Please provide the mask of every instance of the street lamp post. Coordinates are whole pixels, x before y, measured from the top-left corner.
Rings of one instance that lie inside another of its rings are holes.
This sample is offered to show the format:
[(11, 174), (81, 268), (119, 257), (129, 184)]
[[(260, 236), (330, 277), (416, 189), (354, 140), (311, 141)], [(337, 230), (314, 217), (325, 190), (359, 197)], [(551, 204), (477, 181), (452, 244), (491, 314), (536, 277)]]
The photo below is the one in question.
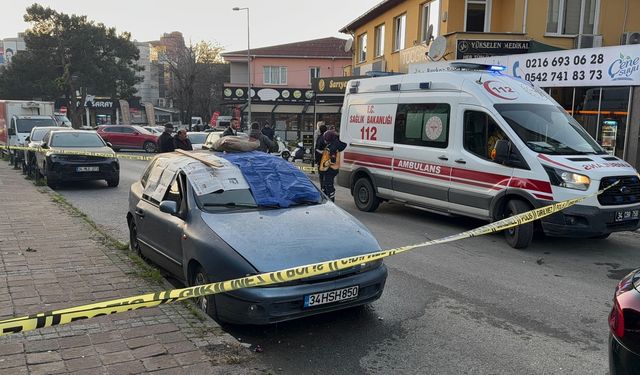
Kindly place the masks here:
[(247, 54), (248, 74), (247, 91), (247, 95), (248, 99), (247, 104), (248, 118), (247, 116), (248, 124), (248, 132), (251, 128), (251, 114), (252, 116), (251, 107), (251, 71), (250, 48), (250, 28), (249, 7), (238, 8), (240, 7), (234, 7), (233, 10), (236, 11), (247, 10)]

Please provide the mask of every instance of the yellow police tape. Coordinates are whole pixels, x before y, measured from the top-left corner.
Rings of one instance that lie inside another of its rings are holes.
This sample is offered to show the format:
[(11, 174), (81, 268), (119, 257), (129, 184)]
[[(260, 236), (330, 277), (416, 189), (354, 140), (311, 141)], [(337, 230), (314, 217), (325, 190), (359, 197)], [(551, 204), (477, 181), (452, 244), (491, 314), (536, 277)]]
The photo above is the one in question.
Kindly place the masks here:
[(47, 149), (31, 147), (19, 146), (4, 146), (0, 148), (12, 150), (30, 151), (39, 152), (49, 152), (57, 154), (74, 155), (87, 156), (107, 158), (121, 158), (125, 159), (147, 161), (151, 160), (156, 156), (148, 156), (136, 155), (124, 154), (108, 153), (104, 153), (85, 151), (79, 151), (60, 149)]
[(306, 265), (219, 282), (179, 289), (169, 290), (90, 304), (0, 321), (0, 336), (8, 334), (65, 324), (79, 320), (90, 319), (100, 316), (124, 312), (146, 307), (151, 307), (182, 300), (246, 288), (270, 285), (314, 276), (349, 268), (376, 260), (381, 259), (417, 248), (446, 243), (496, 232), (534, 221), (560, 211), (586, 199), (597, 195), (619, 183), (617, 182), (593, 194), (560, 202), (506, 218), (475, 229), (446, 237), (417, 244), (400, 247), (394, 249), (379, 251), (364, 255)]

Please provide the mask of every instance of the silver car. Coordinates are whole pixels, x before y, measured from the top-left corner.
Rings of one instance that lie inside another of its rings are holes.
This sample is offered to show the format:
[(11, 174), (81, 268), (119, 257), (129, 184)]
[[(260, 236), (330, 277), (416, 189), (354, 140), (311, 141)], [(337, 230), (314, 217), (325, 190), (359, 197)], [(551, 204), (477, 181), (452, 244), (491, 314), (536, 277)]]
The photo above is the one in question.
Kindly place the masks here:
[[(378, 242), (362, 223), (324, 197), (303, 173), (282, 158), (259, 152), (235, 153), (214, 153), (203, 150), (190, 153), (222, 164), (223, 168), (211, 169), (199, 161), (178, 153), (160, 154), (152, 161), (140, 179), (130, 188), (128, 220), (131, 249), (162, 267), (189, 285), (197, 285), (369, 253), (380, 250)], [(221, 321), (240, 324), (267, 324), (370, 303), (381, 296), (388, 272), (382, 261), (378, 260), (344, 270), (267, 287), (254, 287), (200, 298), (197, 302), (202, 310)]]

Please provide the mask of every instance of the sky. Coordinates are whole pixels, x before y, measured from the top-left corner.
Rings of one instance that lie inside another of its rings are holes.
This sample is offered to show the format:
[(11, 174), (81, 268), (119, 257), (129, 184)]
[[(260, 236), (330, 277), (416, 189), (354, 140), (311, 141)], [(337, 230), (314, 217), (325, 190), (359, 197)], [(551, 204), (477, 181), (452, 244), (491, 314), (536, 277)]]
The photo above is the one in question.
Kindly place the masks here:
[[(251, 48), (255, 48), (333, 36), (347, 39), (347, 35), (337, 31), (380, 2), (381, 0), (234, 0), (180, 0), (176, 1), (156, 0), (115, 0), (103, 1), (55, 0), (42, 0), (37, 3), (63, 13), (86, 15), (89, 19), (116, 28), (117, 32), (130, 31), (133, 39), (140, 41), (158, 40), (163, 33), (174, 31), (182, 32), (186, 42), (196, 43), (202, 40), (216, 42), (227, 51), (247, 50), (247, 28), (246, 11), (232, 11), (234, 7), (250, 7), (250, 22)], [(35, 2), (34, 0), (9, 0), (3, 1), (0, 19), (0, 39), (15, 36), (30, 26), (23, 19), (26, 8)]]

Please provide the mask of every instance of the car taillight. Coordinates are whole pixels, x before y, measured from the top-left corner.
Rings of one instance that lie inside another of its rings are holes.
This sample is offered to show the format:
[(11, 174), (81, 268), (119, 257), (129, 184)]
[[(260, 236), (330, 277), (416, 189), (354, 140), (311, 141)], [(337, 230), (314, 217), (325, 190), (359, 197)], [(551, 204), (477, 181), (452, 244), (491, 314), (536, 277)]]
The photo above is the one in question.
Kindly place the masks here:
[(609, 316), (609, 324), (612, 334), (619, 338), (622, 338), (624, 334), (624, 317), (621, 309), (618, 302), (614, 299), (614, 305), (611, 312)]

